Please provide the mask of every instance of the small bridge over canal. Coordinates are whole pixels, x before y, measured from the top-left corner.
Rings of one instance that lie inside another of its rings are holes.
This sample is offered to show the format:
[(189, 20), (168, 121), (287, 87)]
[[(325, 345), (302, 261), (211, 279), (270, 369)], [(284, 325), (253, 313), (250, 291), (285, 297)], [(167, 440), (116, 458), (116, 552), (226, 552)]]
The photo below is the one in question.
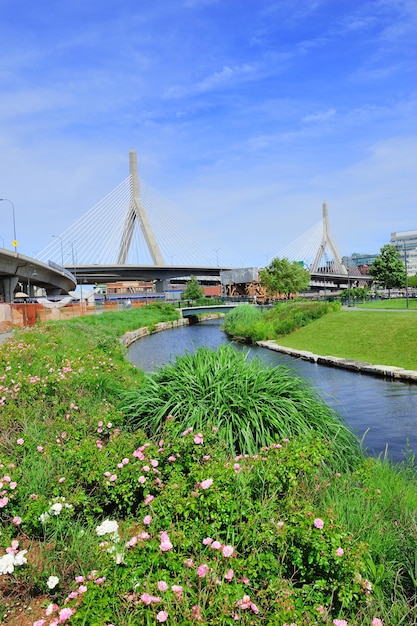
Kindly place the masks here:
[(189, 318), (190, 322), (197, 321), (199, 315), (214, 313), (226, 313), (235, 308), (245, 303), (238, 302), (220, 305), (193, 306), (180, 308), (179, 310), (183, 318)]

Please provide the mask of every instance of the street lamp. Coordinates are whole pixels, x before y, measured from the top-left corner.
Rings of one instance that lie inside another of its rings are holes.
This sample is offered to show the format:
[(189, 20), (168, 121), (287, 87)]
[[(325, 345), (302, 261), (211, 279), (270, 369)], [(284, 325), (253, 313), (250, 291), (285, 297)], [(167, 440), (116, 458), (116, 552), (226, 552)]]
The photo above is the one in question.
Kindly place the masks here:
[(14, 205), (12, 201), (6, 198), (0, 198), (0, 201), (5, 201), (10, 203), (12, 207), (13, 227), (13, 235), (14, 239), (12, 243), (14, 248), (14, 251), (17, 252), (17, 247), (18, 243), (16, 239), (16, 229), (15, 216), (15, 212)]
[(63, 241), (61, 236), (57, 235), (52, 235), (53, 238), (59, 238), (60, 242), (61, 250), (61, 265), (63, 269), (64, 267), (64, 263), (63, 246)]

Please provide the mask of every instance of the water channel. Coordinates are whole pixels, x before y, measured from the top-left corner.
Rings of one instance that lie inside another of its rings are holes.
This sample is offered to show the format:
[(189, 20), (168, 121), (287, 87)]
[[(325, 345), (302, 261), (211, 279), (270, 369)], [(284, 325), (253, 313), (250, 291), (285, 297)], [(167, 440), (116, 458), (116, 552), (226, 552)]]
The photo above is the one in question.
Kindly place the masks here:
[[(256, 356), (270, 366), (282, 365), (293, 370), (295, 374), (305, 377), (327, 403), (340, 414), (360, 438), (364, 437), (364, 447), (368, 454), (375, 456), (386, 453), (390, 459), (396, 462), (404, 460), (404, 452), (407, 446), (412, 453), (417, 455), (417, 385), (389, 381), (383, 379), (319, 365), (255, 346), (248, 347), (233, 343), (236, 349), (249, 351), (250, 357)], [(231, 343), (222, 329), (222, 320), (213, 320), (195, 325), (181, 327), (174, 330), (157, 333), (143, 338), (131, 345), (128, 352), (128, 358), (137, 367), (147, 372), (155, 371), (160, 366), (187, 352), (193, 353), (199, 346), (206, 346), (214, 349), (222, 344)]]

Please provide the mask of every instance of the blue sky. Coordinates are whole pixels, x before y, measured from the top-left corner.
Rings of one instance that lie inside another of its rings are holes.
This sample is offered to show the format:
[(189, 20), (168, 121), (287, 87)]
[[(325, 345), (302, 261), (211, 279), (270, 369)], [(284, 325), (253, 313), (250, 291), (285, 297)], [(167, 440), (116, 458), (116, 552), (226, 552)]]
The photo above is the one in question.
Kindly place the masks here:
[[(390, 232), (417, 229), (416, 55), (417, 5), (413, 0), (91, 0), (2, 0), (0, 11), (0, 197), (14, 201), (19, 251), (32, 257), (128, 176), (128, 150), (136, 149), (140, 176), (199, 227), (189, 233), (198, 240), (199, 230), (215, 233), (217, 260), (233, 255), (239, 265), (260, 266), (321, 220), (323, 201), (329, 205), (330, 230), (341, 254), (377, 252), (390, 239)], [(10, 204), (0, 204), (0, 237), (11, 247)]]

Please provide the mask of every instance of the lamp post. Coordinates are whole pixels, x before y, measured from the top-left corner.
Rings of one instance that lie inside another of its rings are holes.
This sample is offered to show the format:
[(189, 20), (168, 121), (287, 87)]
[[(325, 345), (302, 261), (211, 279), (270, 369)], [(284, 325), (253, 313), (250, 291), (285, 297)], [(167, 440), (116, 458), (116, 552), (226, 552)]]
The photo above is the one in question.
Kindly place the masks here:
[(351, 306), (350, 295), (350, 269), (349, 271), (350, 266), (349, 261), (347, 265), (348, 279), (348, 304), (349, 308)]
[(53, 238), (57, 238), (60, 240), (61, 252), (61, 265), (63, 269), (64, 267), (64, 263), (63, 246), (63, 241), (61, 236), (57, 235), (52, 235)]
[(405, 268), (406, 278), (405, 284), (406, 292), (406, 306), (407, 310), (409, 308), (408, 289), (408, 276), (407, 257), (407, 250), (405, 240), (403, 241), (404, 255)]
[(0, 198), (0, 201), (5, 201), (10, 203), (12, 207), (13, 227), (13, 235), (14, 239), (12, 243), (14, 248), (14, 251), (17, 252), (17, 247), (18, 243), (16, 237), (16, 229), (15, 214), (14, 203), (10, 200), (6, 198)]

